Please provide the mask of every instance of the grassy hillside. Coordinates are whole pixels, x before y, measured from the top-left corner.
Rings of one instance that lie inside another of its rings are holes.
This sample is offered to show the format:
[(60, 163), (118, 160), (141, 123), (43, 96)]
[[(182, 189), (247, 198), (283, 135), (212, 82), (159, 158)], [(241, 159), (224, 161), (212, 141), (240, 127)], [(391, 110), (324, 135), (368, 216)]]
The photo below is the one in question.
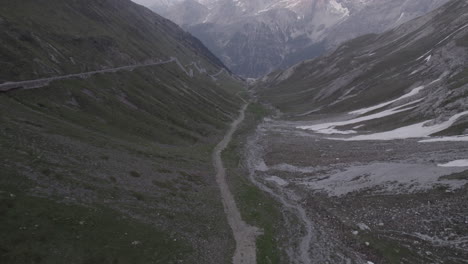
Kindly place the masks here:
[[(209, 76), (224, 68), (218, 60), (194, 39), (170, 22), (127, 0), (83, 0), (69, 1), (47, 0), (27, 1), (0, 4), (0, 62), (10, 67), (0, 67), (0, 80), (15, 81), (134, 64), (148, 60), (176, 57), (195, 74), (189, 77), (176, 63), (138, 68), (133, 71), (99, 74), (88, 78), (56, 81), (45, 87), (31, 90), (18, 90), (0, 94), (0, 227), (3, 238), (0, 242), (0, 263), (225, 263), (230, 260), (234, 244), (223, 210), (211, 163), (211, 151), (237, 113), (242, 101), (237, 95), (243, 91), (243, 84), (225, 73), (215, 80)], [(191, 62), (197, 62), (207, 73), (198, 72)]]
[(144, 7), (131, 3), (127, 0), (78, 0), (74, 1), (46, 0), (26, 0), (21, 2), (13, 1), (7, 1), (0, 5), (0, 64), (0, 81), (15, 81), (68, 73), (81, 72), (139, 63), (150, 60), (166, 59), (170, 55), (179, 57), (185, 63), (201, 60), (209, 61), (210, 66), (217, 67), (222, 67), (221, 62), (206, 49), (199, 41), (183, 31), (176, 25), (168, 20), (156, 15)]

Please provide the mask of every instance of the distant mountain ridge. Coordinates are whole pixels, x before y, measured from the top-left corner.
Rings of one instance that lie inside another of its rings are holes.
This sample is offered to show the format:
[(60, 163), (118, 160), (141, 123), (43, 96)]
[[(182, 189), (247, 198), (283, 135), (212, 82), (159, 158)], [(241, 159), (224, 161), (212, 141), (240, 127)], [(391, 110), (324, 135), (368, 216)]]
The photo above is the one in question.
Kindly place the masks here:
[(248, 77), (258, 77), (279, 67), (284, 68), (306, 59), (309, 59), (321, 54), (346, 40), (368, 33), (377, 33), (385, 31), (430, 11), (448, 1), (446, 0), (362, 0), (358, 1), (346, 0), (224, 0), (178, 0), (169, 2), (159, 0), (152, 5), (152, 9), (177, 23), (200, 39), (231, 69), (236, 73)]

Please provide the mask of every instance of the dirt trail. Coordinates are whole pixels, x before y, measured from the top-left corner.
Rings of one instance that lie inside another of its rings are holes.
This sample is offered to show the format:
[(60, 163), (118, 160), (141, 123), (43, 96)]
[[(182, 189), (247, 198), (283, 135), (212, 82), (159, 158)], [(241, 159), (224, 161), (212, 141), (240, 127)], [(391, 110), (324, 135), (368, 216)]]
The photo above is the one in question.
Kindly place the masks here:
[[(20, 89), (24, 90), (31, 89), (40, 88), (48, 85), (53, 81), (69, 79), (76, 78), (88, 78), (94, 75), (102, 73), (112, 73), (122, 71), (132, 71), (138, 68), (161, 65), (167, 64), (175, 62), (179, 67), (183, 71), (190, 77), (193, 77), (193, 71), (188, 71), (180, 62), (176, 57), (171, 57), (169, 60), (163, 61), (152, 62), (148, 63), (131, 65), (114, 68), (100, 70), (94, 71), (71, 74), (64, 75), (38, 79), (14, 82), (6, 82), (0, 84), (0, 92), (7, 92)], [(224, 70), (222, 68), (221, 72)]]
[(0, 92), (7, 92), (12, 90), (21, 89), (30, 89), (39, 88), (47, 85), (53, 81), (69, 79), (74, 78), (87, 78), (94, 75), (101, 73), (108, 73), (122, 71), (131, 71), (137, 68), (159, 65), (167, 64), (175, 61), (178, 62), (176, 58), (171, 58), (170, 60), (141, 64), (125, 66), (114, 68), (100, 70), (80, 73), (64, 75), (25, 81), (13, 82), (7, 82), (0, 84)]
[(249, 225), (243, 221), (239, 210), (226, 180), (226, 171), (223, 164), (221, 155), (223, 150), (227, 147), (231, 140), (234, 133), (237, 129), (240, 123), (244, 120), (245, 114), (248, 104), (246, 104), (242, 107), (239, 118), (233, 122), (229, 130), (220, 143), (216, 147), (213, 153), (213, 162), (216, 172), (216, 179), (220, 188), (224, 209), (227, 216), (228, 222), (233, 232), (236, 243), (236, 248), (233, 260), (233, 264), (256, 264), (256, 238), (260, 233), (259, 229)]

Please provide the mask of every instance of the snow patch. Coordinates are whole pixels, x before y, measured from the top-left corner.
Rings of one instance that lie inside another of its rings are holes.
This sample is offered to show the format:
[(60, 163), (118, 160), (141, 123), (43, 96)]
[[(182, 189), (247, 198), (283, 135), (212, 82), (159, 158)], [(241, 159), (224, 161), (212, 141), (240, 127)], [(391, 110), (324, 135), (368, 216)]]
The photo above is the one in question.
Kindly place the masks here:
[(348, 141), (358, 141), (381, 140), (394, 140), (398, 139), (419, 138), (429, 137), (431, 135), (439, 132), (449, 128), (462, 116), (468, 115), (468, 111), (464, 111), (453, 116), (445, 122), (436, 125), (428, 126), (429, 123), (433, 122), (433, 120), (430, 120), (389, 131), (377, 133), (366, 135), (362, 135), (349, 138), (343, 138), (339, 139), (335, 138), (331, 138), (329, 139)]
[(286, 172), (299, 173), (307, 174), (308, 173), (313, 173), (320, 169), (321, 168), (313, 167), (300, 167), (284, 163), (276, 165), (275, 165), (270, 168), (273, 170), (282, 171)]
[(396, 102), (413, 96), (416, 95), (425, 88), (424, 86), (420, 86), (413, 89), (413, 90), (406, 94), (396, 99), (370, 107), (361, 109), (354, 111), (353, 111), (348, 114), (359, 115), (365, 114), (367, 113), (384, 107)]
[(466, 159), (464, 160), (457, 160), (453, 161), (443, 164), (438, 164), (439, 167), (468, 167), (468, 160)]
[(350, 10), (344, 7), (339, 3), (335, 0), (330, 0), (329, 5), (330, 8), (329, 8), (331, 12), (341, 16), (342, 18), (350, 15)]
[(362, 122), (381, 118), (410, 110), (415, 108), (417, 106), (410, 107), (406, 107), (416, 103), (422, 101), (420, 100), (412, 101), (412, 102), (387, 110), (370, 115), (352, 119), (345, 121), (335, 122), (320, 124), (310, 126), (306, 126), (298, 127), (299, 129), (310, 130), (323, 134), (344, 134), (342, 135), (350, 134), (354, 134), (358, 132), (351, 130), (344, 131), (336, 129), (335, 127), (348, 125)]
[(402, 12), (400, 16), (396, 22), (397, 25), (402, 19), (405, 15), (405, 12)]
[(421, 56), (416, 59), (417, 61), (423, 59), (424, 58), (431, 53), (432, 53), (433, 50), (431, 48), (431, 50), (427, 52)]
[(264, 160), (262, 160), (258, 163), (260, 164), (257, 164), (256, 169), (258, 171), (265, 172), (269, 170), (269, 169)]
[(465, 135), (461, 136), (455, 136), (443, 137), (439, 137), (428, 139), (422, 140), (418, 142), (420, 143), (424, 143), (443, 142), (468, 142), (468, 135)]
[(288, 182), (279, 177), (276, 176), (272, 176), (265, 179), (268, 181), (273, 182), (279, 185), (280, 186), (284, 186), (288, 185)]
[(361, 223), (357, 224), (357, 225), (361, 231), (369, 231), (371, 230), (369, 226), (363, 223)]
[(427, 62), (429, 62), (431, 60), (432, 56), (433, 55), (429, 55), (425, 60)]
[(419, 72), (420, 70), (419, 68), (418, 70), (414, 70), (414, 71), (410, 73), (410, 77), (411, 76)]
[(466, 168), (448, 168), (438, 167), (434, 165), (418, 164), (392, 163), (375, 163), (367, 165), (353, 166), (339, 172), (334, 172), (319, 179), (311, 178), (304, 182), (302, 184), (313, 190), (324, 191), (330, 196), (340, 196), (359, 191), (373, 190), (378, 193), (409, 193), (428, 190), (438, 185), (444, 185), (453, 190), (463, 187), (468, 182), (465, 180), (440, 180), (440, 177), (464, 171)]

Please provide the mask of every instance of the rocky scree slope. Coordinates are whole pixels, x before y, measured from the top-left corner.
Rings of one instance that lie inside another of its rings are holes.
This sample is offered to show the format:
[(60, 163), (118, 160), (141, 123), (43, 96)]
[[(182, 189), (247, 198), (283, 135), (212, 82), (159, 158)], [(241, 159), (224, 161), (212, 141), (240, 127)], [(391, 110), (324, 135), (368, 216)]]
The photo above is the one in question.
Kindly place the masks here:
[[(271, 103), (292, 119), (309, 119), (317, 114), (346, 113), (365, 117), (385, 109), (390, 110), (403, 105), (412, 109), (376, 121), (372, 120), (375, 129), (386, 129), (399, 127), (403, 124), (411, 124), (421, 120), (434, 119), (433, 123), (437, 124), (467, 110), (468, 70), (467, 66), (468, 58), (468, 2), (457, 0), (449, 3), (425, 16), (411, 21), (380, 35), (373, 34), (360, 37), (347, 42), (328, 55), (301, 63), (285, 71), (277, 71), (264, 78), (257, 85), (258, 93), (263, 100)], [(445, 132), (451, 134), (463, 133), (466, 123), (466, 119), (461, 118), (453, 127)]]
[(48, 0), (6, 1), (0, 5), (0, 83), (51, 77), (141, 64), (150, 61), (168, 61), (171, 56), (179, 60), (170, 63), (54, 81), (43, 87), (27, 90), (21, 89), (0, 93), (0, 176), (0, 263), (7, 263), (215, 263), (229, 262), (234, 249), (234, 242), (223, 209), (211, 162), (211, 153), (232, 120), (236, 118), (243, 102), (238, 95), (244, 87), (200, 42), (171, 22), (138, 5), (126, 0), (88, 0), (70, 1)]
[(366, 0), (361, 1), (339, 0), (328, 1), (318, 0), (289, 0), (285, 1), (275, 0), (216, 0), (212, 1), (192, 0), (182, 1), (158, 1), (152, 6), (153, 10), (177, 23), (200, 39), (234, 72), (247, 77), (259, 77), (279, 68), (286, 68), (306, 59), (310, 59), (322, 54), (327, 50), (335, 47), (342, 42), (367, 33), (378, 33), (390, 29), (414, 18), (422, 15), (444, 4), (447, 0), (424, 0), (410, 1)]

